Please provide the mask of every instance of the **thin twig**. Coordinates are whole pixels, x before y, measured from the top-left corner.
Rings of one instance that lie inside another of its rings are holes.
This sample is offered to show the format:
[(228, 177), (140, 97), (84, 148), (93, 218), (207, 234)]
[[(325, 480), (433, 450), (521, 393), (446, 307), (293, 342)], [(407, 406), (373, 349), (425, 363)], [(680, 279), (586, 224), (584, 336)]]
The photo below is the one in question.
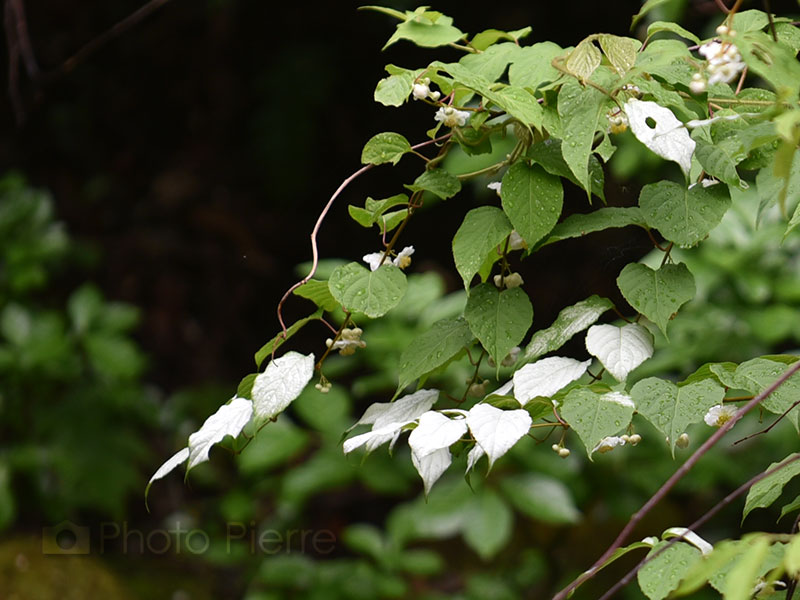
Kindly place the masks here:
[[(723, 508), (740, 496), (758, 482), (772, 475), (792, 463), (800, 459), (800, 454), (789, 460), (781, 463), (775, 467), (753, 477), (728, 495), (697, 520), (687, 527), (687, 531), (695, 532), (712, 518)], [(685, 540), (686, 532), (674, 538), (670, 539), (668, 543), (651, 555), (644, 556), (630, 571), (602, 596), (598, 600), (609, 600), (617, 592), (628, 584), (645, 565), (653, 560), (679, 541)]]
[(775, 27), (773, 16), (771, 9), (769, 0), (763, 0), (764, 7), (768, 17), (770, 29), (774, 42), (778, 42), (778, 38)]
[(728, 14), (730, 11), (721, 0), (715, 0), (715, 2), (720, 9), (720, 10), (726, 14)]
[(552, 598), (555, 600), (565, 600), (571, 591), (592, 577), (611, 556), (624, 543), (641, 520), (666, 496), (679, 480), (683, 478), (700, 459), (748, 412), (768, 397), (794, 374), (800, 370), (800, 361), (798, 361), (768, 387), (740, 409), (699, 447), (686, 461), (630, 519), (626, 525), (609, 547), (593, 565)]
[(779, 422), (785, 418), (790, 411), (800, 404), (800, 400), (796, 401), (773, 422), (769, 426), (764, 429), (747, 436), (736, 441), (734, 444), (735, 445), (750, 439), (757, 436), (768, 433), (771, 429), (775, 427)]

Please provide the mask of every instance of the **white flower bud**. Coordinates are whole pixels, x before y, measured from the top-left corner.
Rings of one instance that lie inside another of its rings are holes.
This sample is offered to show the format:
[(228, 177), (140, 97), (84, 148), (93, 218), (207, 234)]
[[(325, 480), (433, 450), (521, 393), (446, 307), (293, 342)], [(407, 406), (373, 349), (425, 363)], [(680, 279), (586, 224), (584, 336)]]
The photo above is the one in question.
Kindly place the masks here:
[(705, 92), (707, 89), (707, 85), (705, 80), (703, 80), (701, 75), (701, 79), (694, 79), (690, 82), (689, 87), (690, 91), (694, 94), (698, 95)]
[(727, 25), (723, 24), (720, 24), (716, 29), (716, 33), (719, 35), (727, 35), (730, 31), (730, 30)]
[(683, 433), (676, 439), (676, 446), (681, 449), (685, 449), (689, 445), (690, 439), (687, 433)]
[(560, 451), (561, 447), (559, 444), (555, 444), (555, 442), (551, 447), (552, 450), (557, 453)]
[(513, 288), (518, 287), (524, 284), (524, 281), (519, 273), (514, 272), (503, 278), (503, 282), (506, 288), (510, 289)]
[(417, 100), (425, 99), (430, 94), (430, 90), (427, 84), (421, 83), (415, 83), (412, 88), (412, 94), (414, 99)]
[(570, 454), (570, 450), (567, 448), (563, 447), (559, 449), (558, 453), (559, 457), (563, 458), (567, 458)]
[(637, 434), (632, 434), (634, 435), (629, 436), (629, 443), (634, 446), (638, 445), (638, 443), (640, 443), (642, 438), (641, 435)]

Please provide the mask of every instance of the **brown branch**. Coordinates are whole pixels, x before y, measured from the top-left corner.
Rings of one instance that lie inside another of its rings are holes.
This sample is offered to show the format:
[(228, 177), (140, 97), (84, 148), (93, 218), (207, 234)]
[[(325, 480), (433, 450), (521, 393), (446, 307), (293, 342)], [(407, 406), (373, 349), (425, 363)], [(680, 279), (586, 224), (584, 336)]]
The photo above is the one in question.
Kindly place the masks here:
[(715, 2), (719, 8), (723, 13), (728, 14), (730, 11), (721, 0), (715, 0)]
[(598, 570), (627, 539), (638, 524), (670, 491), (691, 469), (744, 415), (768, 397), (794, 374), (800, 370), (800, 360), (794, 364), (772, 384), (746, 404), (700, 446), (686, 461), (630, 519), (626, 525), (609, 547), (593, 565), (552, 598), (555, 600), (565, 600), (574, 589), (595, 575)]

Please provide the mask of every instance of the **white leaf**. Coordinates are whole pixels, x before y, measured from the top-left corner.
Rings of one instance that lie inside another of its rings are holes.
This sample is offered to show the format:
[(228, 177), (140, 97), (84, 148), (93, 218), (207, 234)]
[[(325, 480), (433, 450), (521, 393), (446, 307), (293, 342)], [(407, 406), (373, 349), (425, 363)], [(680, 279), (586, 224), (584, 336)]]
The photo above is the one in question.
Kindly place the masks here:
[(469, 452), (467, 458), (467, 464), (466, 473), (473, 469), (481, 457), (485, 455), (484, 449), (477, 442)]
[(691, 162), (696, 144), (682, 122), (675, 117), (671, 110), (651, 101), (641, 101), (632, 97), (626, 103), (624, 109), (628, 117), (631, 130), (636, 137), (652, 151), (663, 158), (678, 163), (687, 177), (691, 168)]
[(304, 355), (295, 352), (290, 352), (270, 362), (263, 373), (259, 374), (254, 381), (252, 391), (252, 397), (255, 417), (258, 421), (263, 422), (276, 416), (288, 407), (300, 394), (313, 375), (314, 365), (314, 354)]
[(417, 454), (412, 452), (412, 462), (424, 482), (425, 494), (427, 496), (432, 486), (451, 464), (452, 460), (449, 449), (445, 447), (434, 451), (422, 457), (418, 457)]
[(374, 403), (368, 407), (361, 418), (350, 429), (362, 424), (373, 424), (373, 430), (394, 422), (407, 423), (415, 420), (430, 409), (436, 400), (439, 392), (437, 390), (421, 389), (414, 393), (403, 397), (394, 402), (384, 403)]
[(642, 326), (635, 323), (631, 323), (621, 327), (610, 325), (595, 325), (589, 328), (586, 337), (586, 347), (590, 354), (598, 358), (608, 372), (618, 381), (623, 382), (631, 371), (653, 355), (653, 338), (649, 331)]
[(461, 418), (453, 420), (436, 411), (428, 411), (419, 417), (419, 424), (411, 433), (408, 441), (413, 453), (420, 459), (440, 449), (448, 447), (460, 439), (467, 430), (466, 419)]
[(208, 460), (209, 453), (211, 446), (222, 440), (225, 436), (230, 435), (235, 438), (250, 420), (253, 413), (253, 405), (250, 400), (238, 397), (234, 397), (230, 403), (220, 407), (216, 413), (208, 417), (200, 429), (189, 436), (188, 444), (189, 454), (188, 470), (199, 464)]
[(488, 457), (490, 470), (495, 461), (508, 451), (517, 441), (529, 431), (532, 421), (530, 414), (525, 410), (502, 410), (487, 404), (480, 403), (472, 407), (466, 419), (470, 430), (478, 445), (483, 448)]
[(149, 488), (152, 483), (156, 480), (164, 477), (178, 466), (186, 461), (189, 457), (189, 448), (183, 448), (162, 464), (150, 479), (147, 487)]
[(505, 396), (509, 394), (513, 388), (514, 384), (513, 379), (507, 382), (492, 392), (486, 395), (486, 399), (490, 396)]
[(671, 537), (682, 537), (683, 540), (695, 546), (704, 555), (710, 554), (713, 550), (713, 546), (708, 542), (690, 529), (683, 527), (671, 527), (664, 532), (663, 538), (667, 539)]
[(514, 396), (523, 406), (534, 397), (550, 397), (568, 384), (582, 376), (591, 364), (591, 360), (581, 362), (574, 359), (561, 357), (549, 357), (526, 365), (514, 373), (513, 379), (514, 385)]
[(375, 428), (371, 431), (350, 438), (344, 442), (343, 447), (344, 453), (347, 454), (360, 447), (366, 445), (367, 452), (371, 452), (383, 444), (389, 442), (393, 445), (400, 433), (403, 427), (414, 420), (406, 422), (398, 422), (385, 424), (383, 427)]

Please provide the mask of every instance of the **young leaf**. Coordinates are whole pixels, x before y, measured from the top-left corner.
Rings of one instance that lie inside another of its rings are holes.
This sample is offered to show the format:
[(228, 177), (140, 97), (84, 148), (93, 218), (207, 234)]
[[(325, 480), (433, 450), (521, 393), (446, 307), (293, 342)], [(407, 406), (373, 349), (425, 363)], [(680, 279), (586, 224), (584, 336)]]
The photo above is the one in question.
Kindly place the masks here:
[[(637, 575), (637, 579), (642, 592), (651, 600), (662, 600), (678, 587), (683, 578), (696, 562), (701, 559), (701, 551), (689, 544), (677, 542), (662, 552), (644, 565)], [(668, 542), (664, 541), (656, 545), (647, 555), (650, 556), (661, 550)]]
[(361, 160), (362, 164), (371, 164), (378, 165), (390, 162), (395, 166), (399, 161), (403, 155), (411, 150), (411, 146), (404, 136), (391, 132), (384, 132), (374, 136), (367, 142), (362, 151)]
[(453, 239), (452, 245), (456, 268), (464, 281), (464, 285), (467, 291), (474, 276), (478, 271), (491, 250), (502, 243), (511, 232), (513, 228), (508, 218), (501, 209), (491, 206), (482, 206), (468, 212)]
[(253, 403), (249, 400), (242, 398), (236, 397), (231, 400), (229, 404), (223, 405), (212, 415), (208, 417), (199, 430), (189, 436), (188, 443), (189, 452), (187, 472), (194, 467), (203, 462), (208, 461), (210, 448), (227, 436), (237, 437), (244, 427), (250, 420), (253, 414)]
[[(753, 485), (747, 495), (742, 517), (743, 521), (751, 511), (757, 508), (766, 508), (779, 498), (786, 484), (800, 473), (800, 460), (795, 460), (784, 467)], [(799, 455), (795, 453), (788, 456), (782, 461), (770, 464), (765, 471), (769, 471), (790, 460), (795, 458)]]
[(293, 294), (307, 299), (311, 301), (325, 311), (331, 312), (337, 308), (338, 304), (331, 294), (329, 289), (328, 282), (311, 279), (299, 287), (293, 290)]
[(581, 362), (574, 359), (561, 357), (549, 357), (524, 366), (513, 374), (514, 396), (519, 402), (521, 406), (525, 406), (532, 398), (543, 397), (549, 398), (570, 383), (578, 379), (584, 374), (591, 364), (591, 360)]
[(467, 424), (473, 436), (488, 457), (490, 470), (495, 461), (507, 452), (522, 437), (529, 431), (532, 422), (530, 414), (524, 410), (501, 410), (487, 404), (479, 403), (471, 408), (466, 418)]
[(649, 226), (658, 229), (666, 238), (682, 247), (691, 247), (701, 240), (719, 223), (731, 204), (730, 196), (727, 187), (719, 184), (706, 187), (698, 185), (688, 189), (674, 182), (662, 181), (642, 187), (639, 203)]
[(562, 417), (575, 431), (586, 448), (589, 458), (602, 439), (612, 436), (629, 425), (635, 408), (633, 403), (629, 397), (619, 392), (597, 393), (586, 387), (579, 387), (570, 391), (563, 400), (560, 411)]
[(443, 46), (457, 41), (463, 38), (464, 34), (458, 29), (452, 25), (453, 19), (436, 11), (428, 11), (422, 6), (413, 12), (406, 10), (406, 19), (397, 25), (396, 30), (384, 46), (383, 50), (401, 39), (409, 40), (418, 46), (427, 47), (434, 47)]
[(557, 525), (576, 523), (580, 518), (580, 513), (575, 504), (569, 489), (558, 479), (537, 473), (527, 472), (505, 477), (500, 481), (501, 489), (506, 496), (518, 511), (536, 520)]
[(297, 321), (287, 328), (286, 334), (279, 333), (257, 351), (254, 357), (257, 368), (259, 368), (265, 359), (275, 351), (286, 341), (291, 337), (305, 325), (309, 322), (320, 318), (323, 312), (322, 307), (312, 314), (304, 318)]
[(502, 206), (511, 223), (529, 246), (533, 246), (550, 232), (556, 224), (560, 216), (563, 204), (563, 188), (559, 178), (548, 173), (541, 167), (537, 165), (530, 167), (521, 161), (511, 166), (502, 178)]
[(385, 199), (378, 200), (368, 197), (363, 208), (350, 205), (348, 209), (350, 216), (358, 223), (364, 227), (370, 227), (377, 222), (381, 221), (380, 217), (389, 209), (400, 205), (408, 205), (408, 196), (405, 194), (398, 194)]
[(631, 323), (621, 327), (610, 325), (594, 325), (588, 331), (586, 337), (586, 349), (600, 361), (608, 372), (616, 379), (621, 382), (625, 380), (630, 372), (653, 355), (653, 338), (649, 331), (637, 323)]
[(401, 270), (393, 265), (385, 264), (373, 272), (358, 263), (352, 262), (335, 270), (328, 283), (330, 291), (334, 298), (348, 310), (362, 313), (371, 318), (376, 318), (382, 316), (397, 305), (403, 299), (407, 286), (407, 279)]
[(599, 34), (598, 40), (603, 51), (609, 61), (616, 70), (618, 75), (623, 76), (634, 66), (638, 52), (642, 44), (639, 40), (607, 34)]
[(522, 363), (532, 362), (544, 354), (558, 349), (574, 335), (592, 325), (599, 317), (613, 306), (610, 300), (594, 295), (584, 300), (579, 302), (572, 306), (564, 308), (550, 327), (538, 331), (534, 334), (521, 359)]
[(444, 169), (435, 169), (427, 170), (417, 177), (413, 184), (404, 186), (413, 192), (424, 191), (431, 192), (443, 200), (449, 199), (457, 194), (461, 188), (461, 183), (459, 179)]
[(411, 456), (413, 465), (418, 472), (423, 481), (425, 496), (427, 497), (433, 485), (441, 476), (445, 472), (452, 462), (452, 457), (448, 448), (441, 448), (430, 453), (422, 457), (413, 452)]
[(577, 213), (571, 215), (553, 228), (548, 237), (542, 244), (542, 246), (570, 238), (581, 237), (587, 234), (613, 228), (618, 228), (635, 225), (643, 228), (647, 227), (643, 213), (639, 207), (604, 207), (585, 214)]
[(691, 167), (691, 161), (696, 145), (681, 121), (677, 119), (671, 110), (651, 101), (641, 101), (635, 98), (631, 98), (625, 103), (624, 110), (628, 117), (630, 127), (635, 137), (656, 154), (668, 160), (678, 163), (687, 178)]
[(489, 560), (505, 546), (512, 534), (513, 513), (503, 499), (495, 492), (487, 488), (472, 499), (463, 525), (462, 534), (465, 542), (484, 560)]
[(677, 24), (672, 22), (659, 21), (655, 21), (648, 26), (647, 31), (647, 37), (649, 38), (658, 32), (667, 31), (678, 35), (693, 42), (698, 45), (702, 42), (696, 35)]
[(696, 289), (693, 275), (683, 263), (663, 265), (656, 271), (645, 265), (637, 263), (630, 263), (622, 271), (616, 281), (622, 294), (632, 307), (656, 324), (667, 338), (667, 325), (683, 304), (694, 297)]
[(668, 439), (673, 458), (678, 437), (686, 431), (689, 425), (702, 422), (705, 415), (712, 406), (722, 403), (725, 393), (724, 389), (712, 379), (707, 379), (679, 387), (671, 382), (653, 377), (638, 381), (632, 388), (630, 392), (638, 412), (657, 428)]
[(402, 106), (407, 99), (412, 90), (414, 78), (412, 72), (405, 72), (400, 74), (393, 74), (379, 81), (374, 92), (374, 100), (386, 106), (392, 106), (397, 107)]
[(515, 55), (509, 68), (509, 81), (513, 86), (528, 88), (535, 91), (540, 85), (554, 81), (560, 77), (561, 73), (552, 66), (552, 60), (563, 54), (564, 50), (554, 42), (541, 42), (522, 48)]
[[(571, 79), (564, 83), (558, 95), (558, 113), (561, 119), (564, 135), (561, 146), (562, 156), (582, 188), (587, 191), (592, 189), (589, 173), (589, 165), (595, 131), (597, 130), (600, 115), (608, 99), (603, 93), (592, 87), (584, 87), (576, 80)], [(599, 50), (595, 49), (599, 57)]]
[(255, 379), (252, 390), (252, 397), (254, 417), (258, 426), (275, 417), (288, 407), (291, 402), (298, 397), (312, 376), (314, 368), (314, 354), (304, 355), (292, 351), (270, 362), (263, 373), (259, 374)]
[(520, 288), (513, 288), (500, 291), (493, 284), (485, 283), (473, 288), (464, 311), (464, 316), (471, 330), (498, 366), (511, 349), (523, 339), (531, 325), (533, 316), (533, 309), (527, 294)]
[(474, 339), (473, 335), (467, 323), (462, 317), (439, 320), (433, 324), (429, 329), (413, 340), (400, 356), (398, 393), (419, 377), (443, 365), (449, 361)]
[(579, 79), (584, 80), (588, 79), (600, 64), (602, 57), (600, 52), (593, 43), (594, 36), (590, 36), (579, 43), (577, 47), (568, 55), (564, 64), (565, 69)]

